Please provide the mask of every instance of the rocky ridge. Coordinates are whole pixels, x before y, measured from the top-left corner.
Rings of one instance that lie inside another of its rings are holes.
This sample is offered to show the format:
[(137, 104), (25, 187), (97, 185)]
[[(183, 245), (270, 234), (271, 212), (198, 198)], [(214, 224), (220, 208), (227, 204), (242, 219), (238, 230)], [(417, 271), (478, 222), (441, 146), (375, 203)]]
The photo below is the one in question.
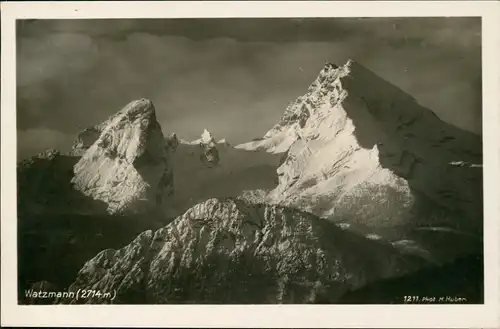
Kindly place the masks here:
[[(115, 303), (300, 303), (333, 302), (346, 291), (377, 279), (403, 274), (421, 265), (422, 261), (416, 258), (403, 257), (391, 246), (368, 240), (340, 229), (333, 224), (308, 213), (282, 207), (263, 204), (251, 205), (242, 200), (229, 199), (210, 199), (196, 205), (165, 227), (155, 231), (145, 231), (128, 245), (118, 250), (104, 250), (84, 265), (69, 290), (92, 289), (117, 292)], [(88, 303), (106, 303), (110, 300), (95, 298), (84, 301)]]

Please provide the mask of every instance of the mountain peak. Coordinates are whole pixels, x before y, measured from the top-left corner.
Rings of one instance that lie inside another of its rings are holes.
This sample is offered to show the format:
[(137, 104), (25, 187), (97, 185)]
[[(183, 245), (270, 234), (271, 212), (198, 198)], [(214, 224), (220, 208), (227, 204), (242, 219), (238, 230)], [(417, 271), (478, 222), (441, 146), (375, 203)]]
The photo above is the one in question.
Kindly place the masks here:
[(79, 133), (72, 147), (72, 155), (81, 156), (94, 144), (101, 135), (105, 128), (114, 120), (120, 120), (125, 116), (133, 121), (135, 117), (140, 116), (148, 118), (147, 120), (156, 120), (155, 106), (151, 100), (144, 98), (131, 101), (121, 110), (99, 124), (85, 129)]
[(326, 62), (323, 69), (326, 70), (337, 69), (338, 67), (339, 66), (335, 64), (330, 62)]
[(201, 135), (201, 143), (206, 144), (215, 143), (215, 140), (212, 134), (206, 129), (204, 129), (203, 133)]
[(352, 59), (348, 59), (344, 64), (340, 65), (337, 64), (332, 62), (326, 62), (323, 68), (320, 73), (325, 72), (332, 72), (338, 70), (348, 73), (350, 73), (351, 68), (356, 67), (362, 67), (362, 65)]
[[(395, 225), (412, 220), (413, 213), (431, 209), (450, 209), (461, 213), (461, 219), (449, 224), (455, 226), (471, 226), (472, 230), (480, 229), (481, 225), (470, 220), (482, 212), (482, 202), (480, 194), (481, 172), (478, 168), (482, 161), (481, 138), (442, 121), (429, 109), (423, 107), (409, 94), (357, 62), (349, 60), (341, 66), (327, 62), (304, 95), (299, 97), (287, 107), (280, 121), (259, 140), (236, 146), (247, 150), (264, 149), (268, 152), (285, 153), (281, 166), (277, 169), (279, 185), (268, 197), (274, 202), (292, 205), (300, 204), (302, 209), (324, 216), (331, 216), (334, 212), (337, 218), (353, 216), (368, 224), (378, 211), (381, 217), (391, 217), (383, 210), (363, 211), (378, 203), (370, 193), (383, 196), (380, 200), (385, 204), (392, 203), (390, 212), (400, 214), (394, 217)], [(397, 202), (389, 201), (387, 194), (393, 192), (398, 198)], [(321, 207), (307, 200), (324, 200)], [(432, 220), (430, 216), (420, 220)]]
[(74, 187), (85, 195), (104, 202), (108, 205), (108, 213), (143, 210), (142, 206), (148, 206), (163, 202), (163, 198), (171, 194), (171, 169), (168, 163), (164, 137), (160, 126), (156, 119), (154, 104), (149, 100), (143, 98), (129, 103), (121, 110), (102, 123), (96, 126), (94, 136), (99, 136), (84, 153), (81, 159), (74, 167), (74, 177), (72, 181)]
[(156, 120), (156, 114), (155, 107), (152, 101), (148, 99), (142, 98), (130, 102), (121, 110), (111, 117), (101, 125), (105, 124), (108, 125), (112, 125), (117, 122), (121, 121), (125, 122), (129, 124), (138, 124), (142, 126), (153, 124)]
[(180, 144), (193, 145), (198, 145), (208, 147), (214, 147), (217, 143), (212, 133), (206, 129), (204, 129), (200, 136), (200, 138), (193, 140), (190, 141), (185, 139), (179, 139)]
[(353, 65), (361, 65), (358, 63), (353, 59), (349, 58), (346, 62), (344, 66), (348, 66), (349, 67)]
[(328, 62), (323, 67), (304, 95), (299, 97), (288, 106), (279, 122), (269, 131), (265, 134), (264, 139), (291, 129), (302, 129), (311, 116), (315, 115), (321, 118), (328, 116), (332, 108), (339, 106), (349, 108), (345, 103), (363, 103), (355, 106), (365, 108), (368, 112), (382, 120), (394, 121), (403, 118), (404, 122), (422, 114), (422, 107), (416, 106), (401, 106), (396, 109), (394, 104), (417, 103), (414, 98), (396, 86), (385, 80), (353, 59), (349, 59), (341, 66)]
[(302, 128), (313, 112), (316, 112), (324, 104), (328, 104), (332, 106), (342, 103), (347, 96), (347, 92), (343, 85), (341, 79), (351, 74), (355, 62), (349, 59), (343, 66), (339, 66), (328, 61), (320, 71), (317, 77), (310, 86), (306, 94), (299, 97), (286, 108), (284, 116), (280, 120), (271, 130), (266, 133), (265, 138), (269, 137), (294, 127)]

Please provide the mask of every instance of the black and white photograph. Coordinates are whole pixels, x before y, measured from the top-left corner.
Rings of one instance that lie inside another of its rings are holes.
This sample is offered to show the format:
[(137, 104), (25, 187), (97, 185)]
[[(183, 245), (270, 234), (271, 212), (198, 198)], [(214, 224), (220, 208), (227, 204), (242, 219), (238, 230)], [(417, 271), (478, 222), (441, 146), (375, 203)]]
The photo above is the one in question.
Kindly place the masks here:
[(368, 305), (483, 305), (485, 301), (485, 266), (484, 151), (483, 17), (361, 17), (291, 17), (63, 18), (21, 18), (15, 20), (15, 174), (16, 242), (17, 304), (35, 309), (41, 305), (127, 305), (275, 305), (279, 304)]

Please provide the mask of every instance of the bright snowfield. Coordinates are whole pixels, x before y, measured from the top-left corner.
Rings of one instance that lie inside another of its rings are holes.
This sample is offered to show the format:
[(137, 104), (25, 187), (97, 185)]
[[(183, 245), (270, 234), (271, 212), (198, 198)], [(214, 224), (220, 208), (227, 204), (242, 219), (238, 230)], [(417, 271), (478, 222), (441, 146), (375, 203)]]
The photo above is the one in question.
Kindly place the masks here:
[[(290, 104), (281, 120), (260, 139), (233, 147), (226, 139), (217, 140), (206, 128), (196, 141), (186, 141), (174, 134), (165, 137), (156, 118), (154, 105), (148, 100), (133, 101), (111, 118), (82, 132), (78, 137), (71, 154), (40, 155), (20, 165), (20, 202), (27, 223), (49, 226), (52, 233), (61, 231), (61, 238), (46, 243), (54, 250), (67, 238), (74, 253), (72, 269), (62, 275), (47, 267), (60, 261), (54, 254), (26, 254), (21, 268), (23, 284), (47, 282), (63, 289), (98, 289), (117, 292), (116, 303), (331, 303), (350, 299), (345, 294), (381, 280), (411, 273), (431, 264), (441, 264), (482, 250), (482, 161), (480, 137), (446, 124), (410, 96), (355, 62), (349, 61), (341, 67), (327, 64), (305, 94)], [(53, 218), (61, 208), (71, 212), (63, 204), (72, 204), (87, 225), (84, 237), (77, 228), (67, 237), (68, 227)], [(28, 241), (47, 238), (42, 231), (25, 224), (20, 239), (24, 249), (37, 251)], [(63, 170), (67, 174), (47, 185), (43, 182)], [(40, 185), (29, 185), (27, 177), (39, 179)], [(94, 297), (88, 303), (106, 303), (110, 301)], [(429, 282), (443, 288), (447, 282)], [(31, 278), (28, 269), (41, 274)], [(57, 303), (82, 302), (58, 299)], [(40, 199), (40, 195), (56, 195)], [(30, 255), (38, 261), (29, 262)]]

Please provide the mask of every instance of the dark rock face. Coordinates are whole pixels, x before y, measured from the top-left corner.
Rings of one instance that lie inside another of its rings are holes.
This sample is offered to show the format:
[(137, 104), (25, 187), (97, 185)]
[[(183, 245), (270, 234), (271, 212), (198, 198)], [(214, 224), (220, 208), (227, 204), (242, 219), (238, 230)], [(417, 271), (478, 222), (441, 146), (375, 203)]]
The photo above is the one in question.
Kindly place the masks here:
[(165, 140), (166, 148), (168, 152), (175, 152), (177, 149), (180, 143), (178, 137), (177, 139), (177, 135), (175, 133), (171, 133)]
[[(73, 167), (78, 161), (80, 157), (62, 154), (54, 150), (48, 150), (18, 164), (17, 172), (18, 206), (18, 289), (21, 303), (51, 303), (48, 299), (24, 299), (26, 290), (32, 288), (34, 283), (47, 281), (54, 282), (56, 286), (68, 280), (65, 276), (74, 276), (85, 260), (99, 249), (93, 249), (93, 243), (78, 241), (88, 234), (81, 230), (83, 226), (96, 233), (102, 229), (96, 223), (80, 221), (80, 225), (74, 225), (78, 218), (87, 218), (92, 212), (105, 210), (105, 205), (85, 196), (72, 188)], [(79, 251), (72, 242), (82, 242)], [(45, 284), (43, 287), (50, 287)]]
[(47, 281), (58, 288), (53, 291), (64, 291), (74, 280), (78, 272), (87, 261), (101, 251), (108, 248), (120, 248), (128, 243), (145, 230), (163, 227), (167, 222), (158, 222), (159, 218), (153, 213), (136, 216), (117, 216), (89, 214), (81, 214), (68, 212), (59, 214), (55, 213), (23, 214), (19, 216), (18, 229), (18, 255), (19, 302), (23, 304), (38, 302), (26, 295), (26, 290), (30, 289), (35, 282)]
[[(425, 268), (410, 274), (395, 278), (387, 279), (378, 281), (361, 288), (349, 291), (340, 298), (339, 302), (345, 304), (415, 304), (436, 304), (440, 303), (449, 304), (484, 304), (484, 287), (483, 282), (484, 270), (484, 262), (481, 254), (473, 254), (458, 259), (442, 266)], [(401, 294), (402, 290), (406, 293)]]
[[(422, 261), (412, 257), (403, 257), (391, 246), (371, 241), (342, 230), (327, 221), (321, 220), (313, 215), (286, 208), (261, 204), (251, 205), (240, 200), (228, 199), (210, 199), (195, 206), (167, 226), (156, 231), (145, 231), (127, 246), (118, 250), (104, 250), (84, 265), (69, 290), (91, 289), (117, 293), (113, 303), (312, 303), (326, 299), (332, 303), (350, 287), (358, 287), (375, 280), (405, 273), (421, 265)], [(85, 301), (89, 303), (106, 303), (111, 301), (96, 298)]]
[(219, 164), (220, 158), (218, 149), (214, 146), (204, 146), (203, 148), (203, 152), (200, 156), (200, 160), (207, 166), (215, 166)]
[(73, 167), (79, 160), (79, 156), (65, 155), (56, 150), (49, 149), (19, 163), (17, 167), (18, 211), (21, 214), (32, 214), (49, 213), (70, 211), (75, 212), (84, 212), (88, 209), (89, 205), (99, 208), (100, 204), (86, 197), (73, 189), (70, 182), (73, 176)]

